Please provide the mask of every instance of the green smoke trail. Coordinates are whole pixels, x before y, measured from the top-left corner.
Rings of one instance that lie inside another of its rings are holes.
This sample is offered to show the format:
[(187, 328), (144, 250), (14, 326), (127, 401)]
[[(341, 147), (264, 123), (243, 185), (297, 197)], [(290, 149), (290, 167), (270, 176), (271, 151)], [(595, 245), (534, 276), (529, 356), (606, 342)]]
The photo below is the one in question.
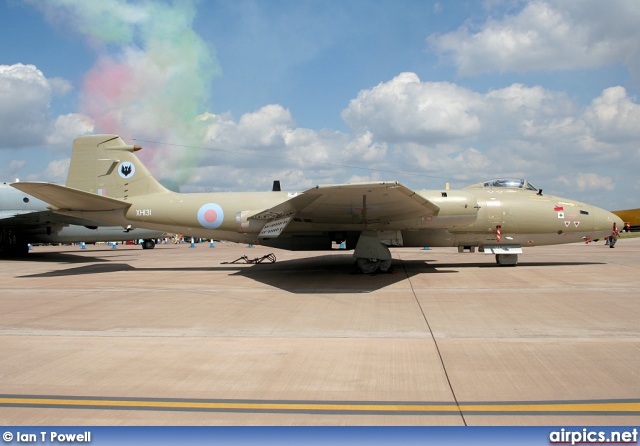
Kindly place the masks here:
[[(210, 97), (209, 87), (219, 68), (212, 51), (192, 28), (196, 12), (196, 1), (175, 1), (171, 2), (112, 0), (91, 1), (77, 0), (51, 0), (46, 2), (31, 2), (35, 6), (42, 10), (50, 21), (69, 27), (84, 37), (97, 56), (95, 65), (86, 73), (79, 97), (81, 111), (93, 119), (99, 132), (117, 133), (123, 136), (191, 145), (199, 145), (204, 137), (205, 123), (198, 119), (206, 110)], [(140, 153), (155, 173), (170, 178), (171, 182), (181, 185), (188, 181), (201, 158), (201, 152), (174, 148), (157, 147)]]

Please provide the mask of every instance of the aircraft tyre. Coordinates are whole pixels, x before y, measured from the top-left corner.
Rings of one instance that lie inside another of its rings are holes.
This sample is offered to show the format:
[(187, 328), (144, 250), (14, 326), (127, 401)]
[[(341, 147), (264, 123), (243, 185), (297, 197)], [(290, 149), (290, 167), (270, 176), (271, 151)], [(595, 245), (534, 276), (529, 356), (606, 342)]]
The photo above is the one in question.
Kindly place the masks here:
[(143, 240), (142, 244), (142, 248), (145, 249), (153, 249), (155, 246), (155, 241), (150, 239), (146, 239), (148, 240)]
[(497, 264), (501, 266), (516, 266), (517, 264), (518, 259), (518, 255), (516, 254), (496, 254), (495, 256)]
[(8, 258), (10, 253), (10, 245), (4, 243), (0, 243), (0, 258)]
[(29, 247), (27, 243), (18, 242), (13, 244), (3, 243), (0, 244), (0, 258), (10, 258), (23, 257), (29, 254)]

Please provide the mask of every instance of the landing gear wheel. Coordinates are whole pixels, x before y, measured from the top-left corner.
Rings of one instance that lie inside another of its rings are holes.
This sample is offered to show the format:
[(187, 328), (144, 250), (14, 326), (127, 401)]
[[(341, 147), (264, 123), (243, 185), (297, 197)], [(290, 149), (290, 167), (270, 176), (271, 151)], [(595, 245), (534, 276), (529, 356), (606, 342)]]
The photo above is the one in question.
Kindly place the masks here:
[(4, 243), (0, 244), (0, 258), (18, 258), (27, 256), (29, 252), (29, 246), (27, 243), (17, 242), (18, 243), (10, 244)]
[(155, 241), (153, 240), (144, 240), (142, 243), (142, 248), (145, 249), (153, 249), (155, 246)]
[(518, 255), (516, 254), (496, 254), (495, 256), (497, 264), (501, 266), (516, 266), (517, 264), (518, 259)]

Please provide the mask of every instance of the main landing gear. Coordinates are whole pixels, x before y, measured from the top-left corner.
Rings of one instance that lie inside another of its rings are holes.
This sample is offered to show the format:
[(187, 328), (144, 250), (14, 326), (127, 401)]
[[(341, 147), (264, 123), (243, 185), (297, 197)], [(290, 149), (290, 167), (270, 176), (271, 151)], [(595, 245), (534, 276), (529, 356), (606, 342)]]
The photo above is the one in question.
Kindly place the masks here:
[(518, 261), (518, 255), (516, 254), (496, 254), (495, 256), (497, 264), (501, 266), (516, 266)]
[(362, 233), (359, 238), (355, 248), (354, 255), (356, 258), (356, 264), (358, 268), (358, 272), (365, 274), (373, 274), (377, 273), (392, 274), (396, 272), (391, 268), (392, 257), (389, 248), (384, 244), (380, 242), (376, 232), (369, 234)]
[(17, 237), (13, 232), (1, 228), (0, 233), (0, 258), (10, 258), (23, 257), (27, 255), (29, 251), (29, 244)]
[(153, 249), (155, 246), (155, 240), (150, 239), (146, 239), (140, 244), (142, 245), (142, 249)]

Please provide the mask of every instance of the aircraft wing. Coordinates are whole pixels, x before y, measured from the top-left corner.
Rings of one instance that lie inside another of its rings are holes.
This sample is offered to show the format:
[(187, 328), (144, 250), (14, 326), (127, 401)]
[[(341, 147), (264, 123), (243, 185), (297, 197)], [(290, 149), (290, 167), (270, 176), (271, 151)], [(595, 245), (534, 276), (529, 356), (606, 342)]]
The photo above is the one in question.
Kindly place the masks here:
[(11, 186), (46, 202), (54, 206), (59, 209), (76, 211), (107, 211), (129, 207), (131, 203), (64, 186), (43, 182), (18, 182), (10, 184)]
[(265, 219), (273, 219), (289, 217), (317, 223), (356, 224), (365, 223), (390, 222), (431, 215), (439, 211), (439, 207), (410, 189), (397, 182), (369, 182), (363, 183), (318, 186), (295, 195), (290, 199), (274, 207), (254, 215), (250, 218)]

